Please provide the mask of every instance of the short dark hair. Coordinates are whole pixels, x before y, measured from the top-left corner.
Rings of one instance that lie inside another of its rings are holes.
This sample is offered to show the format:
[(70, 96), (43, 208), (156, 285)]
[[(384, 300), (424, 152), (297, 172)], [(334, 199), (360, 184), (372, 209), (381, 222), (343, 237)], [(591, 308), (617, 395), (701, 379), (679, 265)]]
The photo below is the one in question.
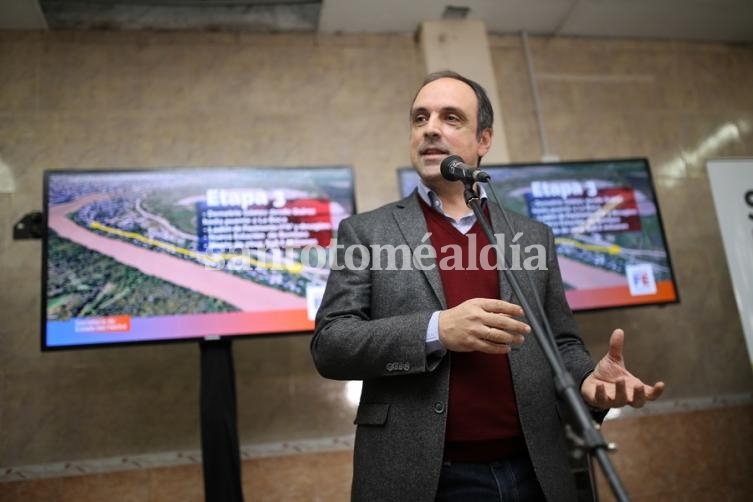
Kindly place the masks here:
[(428, 74), (414, 96), (412, 103), (414, 102), (418, 94), (423, 87), (432, 82), (444, 78), (451, 78), (463, 82), (472, 88), (477, 98), (478, 105), (477, 114), (477, 139), (480, 139), (483, 131), (493, 127), (493, 109), (491, 103), (485, 90), (480, 84), (463, 76), (456, 72), (449, 70), (443, 70)]

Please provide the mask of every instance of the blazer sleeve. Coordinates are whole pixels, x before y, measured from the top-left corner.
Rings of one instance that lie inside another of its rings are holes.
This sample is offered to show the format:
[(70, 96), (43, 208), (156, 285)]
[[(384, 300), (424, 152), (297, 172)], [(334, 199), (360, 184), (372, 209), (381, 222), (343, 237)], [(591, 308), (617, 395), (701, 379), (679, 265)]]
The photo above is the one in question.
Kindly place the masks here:
[[(556, 337), (556, 342), (566, 368), (571, 375), (579, 392), (583, 381), (594, 370), (595, 364), (582, 340), (578, 335), (577, 326), (566, 299), (554, 243), (554, 239), (551, 229), (547, 227), (548, 237), (547, 254), (550, 273), (546, 293), (546, 311)], [(601, 424), (609, 410), (598, 410), (589, 408), (592, 418), (597, 422)]]
[[(372, 318), (372, 303), (373, 299), (371, 269), (363, 260), (370, 260), (369, 238), (365, 237), (367, 224), (353, 224), (353, 217), (342, 221), (338, 231), (337, 256), (336, 266), (331, 270), (321, 305), (317, 313), (315, 330), (310, 347), (315, 365), (320, 374), (327, 378), (342, 380), (359, 380), (424, 372), (431, 368), (427, 367), (426, 344), (426, 331), (432, 310), (420, 311), (376, 319)], [(347, 253), (351, 266), (345, 267), (346, 250), (352, 246), (352, 250)]]
[(545, 296), (545, 309), (554, 334), (559, 351), (562, 356), (563, 362), (577, 384), (581, 382), (594, 368), (594, 364), (587, 349), (578, 334), (577, 325), (566, 299), (552, 231), (547, 226), (547, 265), (549, 272)]

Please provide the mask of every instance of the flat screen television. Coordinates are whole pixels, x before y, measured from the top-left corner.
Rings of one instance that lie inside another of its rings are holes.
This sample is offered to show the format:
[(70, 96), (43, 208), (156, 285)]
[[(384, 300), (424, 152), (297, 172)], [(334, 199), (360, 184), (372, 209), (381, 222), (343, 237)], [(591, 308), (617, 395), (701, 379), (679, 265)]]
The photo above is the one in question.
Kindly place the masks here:
[(300, 168), (180, 168), (153, 170), (50, 170), (45, 172), (42, 283), (42, 350), (234, 336), (310, 332), (329, 271), (326, 253), (340, 221), (354, 212), (354, 180), (349, 166)]
[[(568, 304), (574, 312), (619, 307), (679, 302), (679, 298), (648, 161), (642, 158), (625, 159), (481, 166), (490, 176), (501, 203), (505, 208), (549, 225), (553, 231)], [(418, 183), (418, 176), (412, 168), (398, 168), (399, 189), (404, 197), (410, 194)]]

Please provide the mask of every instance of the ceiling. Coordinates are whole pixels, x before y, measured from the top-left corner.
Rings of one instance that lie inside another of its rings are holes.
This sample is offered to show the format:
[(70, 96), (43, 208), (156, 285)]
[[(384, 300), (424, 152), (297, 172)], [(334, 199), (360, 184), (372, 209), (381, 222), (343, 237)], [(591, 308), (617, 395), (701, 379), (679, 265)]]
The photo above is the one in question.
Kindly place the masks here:
[(52, 29), (237, 31), (264, 32), (381, 33), (413, 33), (422, 21), (465, 16), (483, 20), (491, 33), (546, 35), (641, 38), (739, 42), (753, 42), (753, 0), (1, 0), (0, 5), (0, 29)]

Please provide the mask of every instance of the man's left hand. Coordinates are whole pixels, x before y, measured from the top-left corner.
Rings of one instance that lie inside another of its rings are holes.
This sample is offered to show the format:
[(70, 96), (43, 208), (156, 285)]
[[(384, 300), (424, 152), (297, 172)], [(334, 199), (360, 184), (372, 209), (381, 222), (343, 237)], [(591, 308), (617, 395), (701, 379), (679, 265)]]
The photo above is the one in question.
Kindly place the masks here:
[(642, 407), (646, 401), (653, 401), (661, 395), (664, 389), (664, 382), (658, 382), (652, 386), (644, 384), (641, 380), (630, 373), (625, 367), (623, 355), (624, 333), (621, 329), (615, 329), (610, 337), (608, 353), (599, 361), (595, 369), (583, 382), (581, 389), (581, 396), (590, 407), (604, 409), (629, 405), (636, 408)]

